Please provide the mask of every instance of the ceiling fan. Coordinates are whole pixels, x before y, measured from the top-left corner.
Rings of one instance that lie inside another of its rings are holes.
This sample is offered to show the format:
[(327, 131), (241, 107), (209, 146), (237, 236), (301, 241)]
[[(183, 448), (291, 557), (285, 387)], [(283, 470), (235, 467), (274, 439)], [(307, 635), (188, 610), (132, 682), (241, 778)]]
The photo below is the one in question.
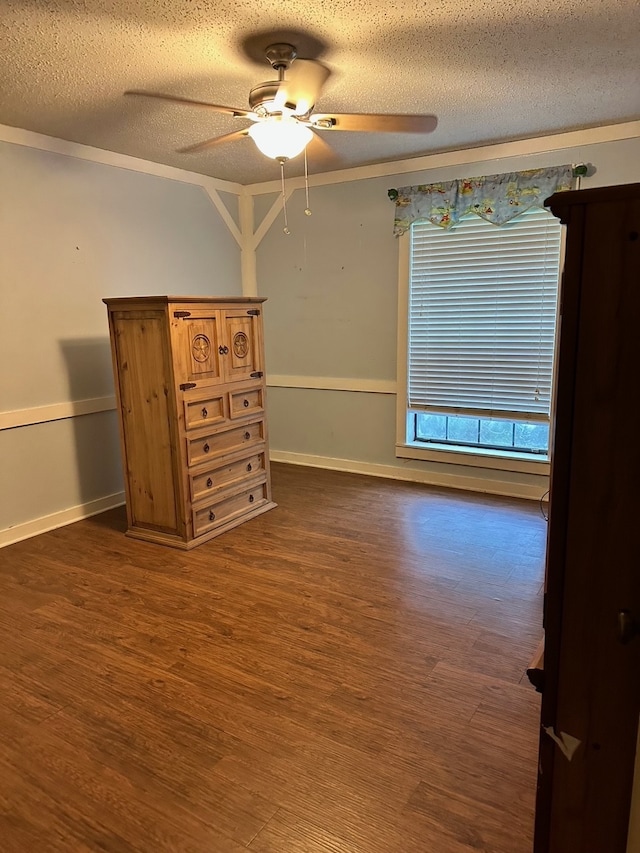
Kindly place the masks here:
[(126, 95), (152, 97), (176, 103), (203, 107), (238, 118), (251, 120), (253, 125), (179, 149), (179, 153), (193, 153), (205, 150), (217, 145), (250, 136), (262, 153), (282, 163), (301, 153), (312, 140), (317, 151), (331, 152), (330, 147), (319, 136), (318, 131), (349, 131), (429, 134), (437, 127), (437, 118), (432, 115), (367, 114), (320, 113), (312, 112), (331, 71), (317, 60), (298, 58), (296, 47), (287, 43), (278, 43), (268, 46), (265, 52), (266, 58), (278, 75), (277, 79), (258, 84), (249, 93), (249, 109), (230, 107), (168, 94), (137, 90), (127, 90)]

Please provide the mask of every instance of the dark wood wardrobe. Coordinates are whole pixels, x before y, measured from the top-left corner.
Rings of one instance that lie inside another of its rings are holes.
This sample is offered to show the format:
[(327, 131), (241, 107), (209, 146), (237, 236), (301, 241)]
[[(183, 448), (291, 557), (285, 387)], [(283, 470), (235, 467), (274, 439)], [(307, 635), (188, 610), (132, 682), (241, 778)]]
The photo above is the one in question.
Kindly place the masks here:
[(636, 397), (640, 390), (640, 184), (557, 193), (546, 203), (567, 227), (565, 266), (563, 276), (555, 422), (547, 550), (547, 587), (544, 622), (545, 636), (535, 853), (625, 853), (640, 705), (640, 423)]

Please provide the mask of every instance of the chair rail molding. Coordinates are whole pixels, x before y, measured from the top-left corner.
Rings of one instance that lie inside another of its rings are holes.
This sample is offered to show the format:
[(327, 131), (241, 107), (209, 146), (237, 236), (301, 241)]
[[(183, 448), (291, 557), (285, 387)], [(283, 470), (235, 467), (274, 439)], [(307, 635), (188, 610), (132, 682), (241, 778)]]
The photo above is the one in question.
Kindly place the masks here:
[(273, 387), (335, 391), (374, 393), (392, 395), (396, 394), (397, 384), (395, 380), (373, 379), (342, 377), (331, 377), (315, 376), (272, 374), (267, 376), (267, 387)]
[(13, 410), (0, 412), (0, 431), (86, 415), (108, 411), (115, 410), (115, 395), (86, 399), (75, 401), (68, 401), (44, 405), (23, 409)]

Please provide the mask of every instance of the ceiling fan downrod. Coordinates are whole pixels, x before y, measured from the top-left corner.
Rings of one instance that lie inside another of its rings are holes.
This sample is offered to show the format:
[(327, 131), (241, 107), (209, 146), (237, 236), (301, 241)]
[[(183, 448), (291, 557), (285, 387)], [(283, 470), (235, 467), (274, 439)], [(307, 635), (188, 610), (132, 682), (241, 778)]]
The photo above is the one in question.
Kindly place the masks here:
[[(268, 46), (265, 52), (266, 57), (273, 68), (278, 74), (278, 79), (261, 83), (251, 89), (249, 96), (249, 107), (258, 115), (263, 117), (273, 112), (273, 104), (280, 86), (285, 78), (285, 73), (297, 57), (296, 47), (287, 43), (278, 43)], [(290, 109), (295, 109), (295, 104), (286, 103), (282, 105)]]

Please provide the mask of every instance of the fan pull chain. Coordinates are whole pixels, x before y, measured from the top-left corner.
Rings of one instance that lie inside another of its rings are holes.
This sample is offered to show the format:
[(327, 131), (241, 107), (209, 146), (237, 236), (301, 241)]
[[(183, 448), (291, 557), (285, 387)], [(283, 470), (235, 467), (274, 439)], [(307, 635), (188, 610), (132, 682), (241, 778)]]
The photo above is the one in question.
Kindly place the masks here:
[(306, 216), (311, 216), (312, 212), (309, 205), (309, 191), (308, 174), (308, 170), (307, 151), (305, 146), (304, 153), (305, 182), (306, 206), (304, 212)]
[(287, 212), (286, 201), (285, 186), (284, 165), (284, 160), (280, 159), (281, 174), (282, 196), (283, 207), (284, 221), (284, 226), (283, 230), (285, 235), (290, 235), (290, 230), (288, 226)]

